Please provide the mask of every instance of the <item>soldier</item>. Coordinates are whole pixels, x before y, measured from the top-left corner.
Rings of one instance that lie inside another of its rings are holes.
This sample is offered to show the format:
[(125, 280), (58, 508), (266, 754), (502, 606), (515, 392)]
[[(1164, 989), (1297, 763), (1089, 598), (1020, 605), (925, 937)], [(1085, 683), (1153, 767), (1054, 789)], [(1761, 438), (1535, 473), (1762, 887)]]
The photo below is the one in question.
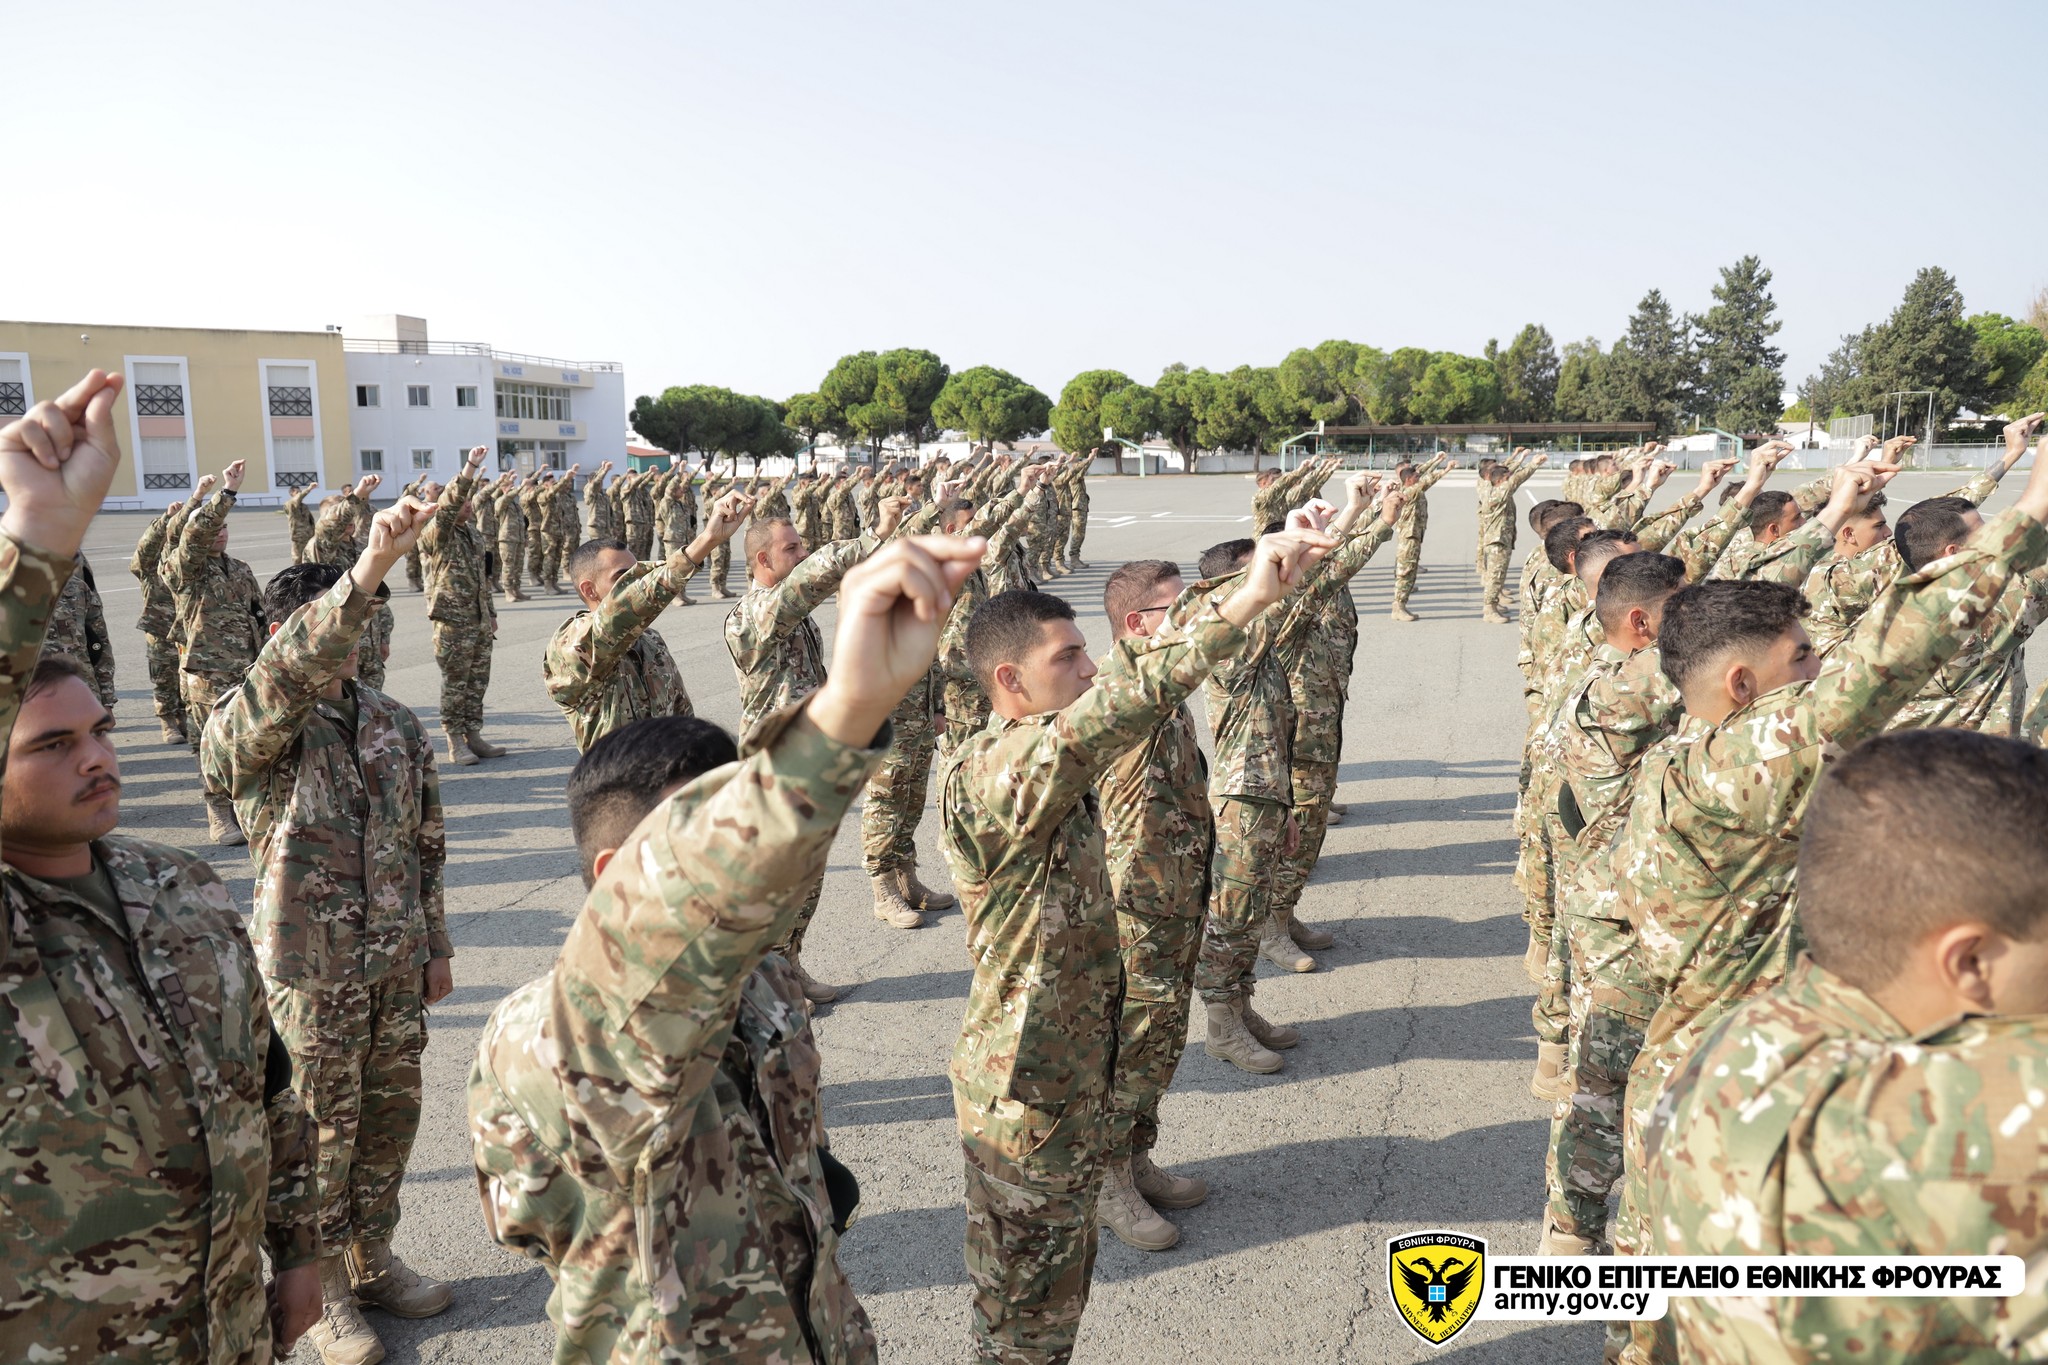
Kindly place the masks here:
[(1092, 1278), (1097, 1199), (1108, 1147), (1106, 1125), (1121, 969), (1115, 917), (1092, 786), (1112, 761), (1155, 731), (1214, 666), (1244, 645), (1246, 627), (1329, 547), (1329, 537), (1302, 532), (1268, 537), (1240, 586), (1188, 608), (1184, 621), (1148, 640), (1122, 640), (1099, 677), (1066, 601), (1028, 590), (997, 595), (979, 605), (968, 631), (969, 654), (1000, 719), (956, 751), (941, 778), (945, 852), (964, 899), (974, 977), (950, 1072), (966, 1169), (972, 1345), (978, 1359), (1066, 1361), (1072, 1350)]
[[(291, 1086), (290, 1062), (272, 1030), (256, 964), (231, 895), (206, 862), (182, 851), (118, 835), (120, 776), (111, 716), (78, 660), (40, 654), (47, 622), (121, 458), (111, 411), (122, 380), (95, 370), (64, 394), (0, 428), (0, 724), (0, 974), (8, 983), (0, 1041), (0, 1094), (7, 1095), (0, 1158), (11, 1246), (0, 1279), (11, 1356), (53, 1361), (193, 1359), (259, 1365), (286, 1351), (319, 1313), (311, 1128)], [(264, 1285), (260, 1253), (267, 1251), (277, 1278)]]
[(582, 542), (582, 528), (575, 482), (576, 476), (580, 471), (580, 464), (572, 465), (557, 494), (557, 520), (562, 529), (557, 564), (558, 572)]
[(1408, 607), (1420, 569), (1420, 555), (1428, 524), (1427, 490), (1458, 465), (1447, 454), (1439, 453), (1420, 468), (1410, 463), (1401, 464), (1395, 472), (1404, 493), (1404, 521), (1398, 532), (1393, 601), (1391, 616), (1396, 621), (1414, 622), (1419, 619)]
[(792, 523), (807, 544), (821, 544), (833, 538), (828, 533), (828, 526), (824, 515), (825, 487), (820, 481), (817, 473), (815, 469), (799, 475), (788, 496)]
[[(353, 489), (323, 504), (314, 540), (309, 546), (307, 562), (317, 562), (345, 570), (354, 564), (367, 542), (372, 510), (367, 497), (382, 483), (380, 474), (363, 475)], [(358, 680), (373, 688), (382, 688), (396, 620), (389, 604), (389, 584), (379, 585), (378, 599), (358, 654)]]
[[(660, 491), (656, 503), (656, 513), (663, 555), (670, 556), (684, 548), (696, 537), (698, 516), (694, 494), (685, 471), (673, 466), (661, 476)], [(677, 605), (693, 605), (686, 588), (677, 594)]]
[[(405, 561), (405, 572), (407, 580), (415, 592), (424, 593), (425, 587), (419, 547), (415, 545), (407, 554)], [(400, 497), (412, 497), (423, 502), (432, 502), (435, 496), (431, 476), (421, 475), (401, 488)]]
[(314, 515), (305, 503), (314, 486), (312, 483), (303, 483), (291, 490), (285, 501), (283, 509), (288, 525), (293, 562), (303, 562), (315, 529)]
[(102, 604), (88, 559), (81, 553), (48, 625), (45, 653), (65, 653), (87, 666), (94, 679), (95, 690), (105, 706), (112, 711), (118, 700), (113, 647), (109, 638)]
[(750, 510), (744, 494), (728, 494), (714, 508), (710, 523), (694, 543), (679, 549), (663, 563), (636, 563), (623, 541), (591, 539), (570, 559), (569, 578), (585, 607), (560, 626), (545, 651), (542, 676), (549, 693), (567, 718), (579, 751), (586, 751), (606, 734), (643, 718), (693, 715), (690, 699), (664, 640), (651, 626), (716, 545), (730, 539)]
[(1080, 558), (1082, 546), (1085, 539), (1090, 508), (1090, 496), (1087, 481), (1088, 470), (1099, 453), (1099, 449), (1092, 449), (1083, 457), (1077, 457), (1068, 476), (1072, 497), (1072, 503), (1064, 551), (1064, 566), (1070, 572), (1088, 567)]
[(603, 461), (590, 480), (586, 481), (583, 493), (585, 512), (585, 540), (606, 540), (619, 538), (621, 526), (606, 482), (614, 467), (611, 461)]
[(856, 484), (851, 476), (843, 472), (835, 482), (826, 502), (826, 509), (831, 521), (831, 540), (857, 539), (861, 533), (861, 523), (855, 503)]
[(1525, 463), (1521, 462), (1531, 454), (1526, 448), (1517, 448), (1509, 462), (1492, 462), (1482, 476), (1479, 500), (1479, 538), (1482, 584), (1482, 619), (1491, 624), (1508, 624), (1504, 599), (1506, 571), (1516, 542), (1515, 495), (1547, 460), (1547, 453), (1537, 453)]
[[(187, 744), (183, 703), (180, 691), (176, 628), (175, 599), (164, 582), (160, 567), (162, 554), (173, 527), (182, 524), (181, 511), (185, 503), (176, 500), (146, 528), (129, 565), (130, 572), (138, 579), (143, 598), (142, 614), (136, 625), (145, 636), (146, 660), (152, 686), (154, 706), (160, 722), (163, 739), (174, 746)], [(203, 486), (196, 496), (203, 497), (206, 490)]]
[[(1879, 736), (1827, 766), (1817, 781), (1797, 849), (1798, 915), (1810, 945), (1783, 985), (1732, 1012), (1672, 1078), (1646, 1138), (1650, 1252), (1667, 1255), (2019, 1256), (2034, 1268), (2048, 1252), (2039, 1168), (2038, 1096), (2048, 1053), (2048, 997), (2039, 963), (2048, 893), (2048, 845), (2040, 838), (2040, 813), (2048, 803), (2048, 761), (2037, 747), (1945, 729)], [(2005, 1360), (2040, 1356), (2043, 1290), (2032, 1276), (2013, 1297), (1672, 1297), (1668, 1321), (1686, 1359), (1804, 1362), (1828, 1360)]]
[(512, 484), (502, 476), (495, 494), (498, 524), (498, 558), (501, 576), (500, 587), (510, 602), (527, 600), (521, 589), (523, 568), (527, 555), (528, 533), (526, 511), (532, 475), (525, 475)]
[(479, 445), (470, 451), (465, 466), (437, 498), (433, 518), (418, 538), (428, 569), (429, 599), (428, 618), (432, 625), (435, 655), (441, 676), (440, 707), (442, 724), (450, 762), (463, 767), (504, 755), (505, 750), (482, 739), (484, 700), (491, 668), (497, 622), (490, 584), (485, 573), (485, 547), (471, 523), (487, 448)]
[(624, 538), (636, 559), (643, 561), (651, 559), (656, 522), (653, 495), (648, 485), (651, 475), (650, 471), (633, 471), (620, 481), (620, 491), (625, 503)]
[[(731, 538), (729, 537), (715, 548), (708, 569), (708, 578), (715, 597), (730, 599), (733, 595), (728, 587), (731, 561)], [(701, 497), (706, 506), (713, 503), (726, 492), (737, 487), (737, 479), (729, 475), (723, 476), (708, 471)]]
[(522, 486), (518, 501), (525, 520), (525, 559), (522, 572), (538, 588), (545, 584), (544, 572), (547, 540), (546, 528), (548, 504), (554, 472), (544, 466), (536, 469)]
[(263, 594), (271, 635), (246, 676), (208, 720), (201, 755), (210, 787), (231, 793), (250, 835), (257, 880), (252, 928), (277, 1025), (297, 1067), (308, 1110), (319, 1127), (322, 1319), (308, 1332), (328, 1365), (360, 1365), (382, 1359), (383, 1348), (357, 1308), (360, 1301), (410, 1319), (433, 1316), (449, 1305), (449, 1287), (410, 1270), (391, 1250), (401, 1180), (419, 1123), (426, 1008), (452, 990), (452, 949), (443, 914), (444, 826), (431, 745), (417, 717), (399, 702), (355, 681), (356, 659), (380, 584), (415, 542), (433, 510), (409, 498), (374, 516), (365, 551), (347, 572), (319, 563), (291, 566), (274, 577)]
[(1252, 507), (1252, 526), (1259, 530), (1284, 520), (1288, 513), (1319, 493), (1341, 462), (1327, 457), (1317, 457), (1306, 460), (1290, 473), (1274, 470), (1264, 470), (1257, 475)]
[[(245, 562), (227, 554), (227, 519), (244, 477), (245, 461), (232, 462), (222, 476), (222, 487), (202, 502), (184, 523), (177, 543), (166, 550), (162, 566), (166, 582), (180, 602), (181, 682), (187, 720), (186, 733), (195, 755), (199, 750), (200, 734), (216, 699), (237, 687), (257, 656), (261, 641), (262, 599), (253, 573)], [(246, 843), (228, 795), (208, 784), (205, 793), (210, 838), (224, 847)]]

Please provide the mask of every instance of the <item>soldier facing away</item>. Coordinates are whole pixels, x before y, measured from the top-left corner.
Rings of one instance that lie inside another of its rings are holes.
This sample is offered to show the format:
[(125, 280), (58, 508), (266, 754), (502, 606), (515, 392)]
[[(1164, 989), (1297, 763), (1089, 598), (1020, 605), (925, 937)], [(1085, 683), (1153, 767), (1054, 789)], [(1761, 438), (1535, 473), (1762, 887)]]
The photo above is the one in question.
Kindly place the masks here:
[(434, 516), (418, 537), (437, 665), (441, 676), (441, 720), (451, 762), (465, 767), (506, 752), (482, 737), (483, 705), (491, 668), (497, 624), (495, 606), (486, 571), (487, 548), (473, 525), (476, 500), (489, 494), (489, 485), (478, 485), (488, 448), (481, 446), (471, 449), (463, 468), (434, 502)]

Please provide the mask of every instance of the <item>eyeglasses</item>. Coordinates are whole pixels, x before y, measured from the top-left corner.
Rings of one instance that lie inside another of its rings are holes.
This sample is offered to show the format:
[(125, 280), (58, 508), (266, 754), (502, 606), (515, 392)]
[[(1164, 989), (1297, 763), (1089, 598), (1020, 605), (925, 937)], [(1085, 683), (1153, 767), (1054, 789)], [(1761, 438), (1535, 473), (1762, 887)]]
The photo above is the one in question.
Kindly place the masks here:
[(1155, 612), (1162, 612), (1171, 609), (1172, 604), (1167, 604), (1163, 605), (1138, 609), (1131, 609), (1136, 614), (1147, 614)]

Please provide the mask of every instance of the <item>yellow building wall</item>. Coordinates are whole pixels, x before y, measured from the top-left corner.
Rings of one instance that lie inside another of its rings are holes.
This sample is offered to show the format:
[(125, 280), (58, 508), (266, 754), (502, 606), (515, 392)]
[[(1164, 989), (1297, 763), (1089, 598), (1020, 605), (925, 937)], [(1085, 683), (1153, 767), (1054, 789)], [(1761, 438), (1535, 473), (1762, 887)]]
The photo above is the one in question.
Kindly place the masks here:
[[(275, 495), (264, 436), (269, 414), (259, 361), (311, 363), (315, 369), (323, 489), (346, 487), (353, 481), (346, 368), (339, 333), (223, 330), (0, 321), (0, 353), (26, 353), (34, 398), (41, 401), (57, 397), (89, 369), (124, 370), (128, 357), (185, 358), (188, 386), (187, 415), (198, 473), (217, 473), (238, 457), (248, 460), (244, 496)], [(188, 490), (141, 490), (129, 393), (125, 391), (117, 404), (116, 427), (123, 443), (123, 461), (109, 499), (139, 499), (143, 505), (160, 507), (185, 496)]]

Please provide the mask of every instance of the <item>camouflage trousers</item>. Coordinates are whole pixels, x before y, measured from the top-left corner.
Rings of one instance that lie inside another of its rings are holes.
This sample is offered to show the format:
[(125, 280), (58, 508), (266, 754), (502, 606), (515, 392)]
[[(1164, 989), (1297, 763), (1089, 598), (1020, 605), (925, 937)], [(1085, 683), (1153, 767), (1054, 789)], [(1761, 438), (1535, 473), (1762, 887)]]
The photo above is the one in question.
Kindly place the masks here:
[(639, 560), (646, 560), (651, 558), (655, 528), (652, 523), (630, 520), (625, 523), (624, 539), (631, 553)]
[(1480, 546), (1479, 567), (1482, 589), (1482, 606), (1492, 605), (1505, 610), (1504, 593), (1511, 551), (1507, 544), (1491, 543)]
[(708, 564), (708, 580), (713, 590), (721, 596), (730, 596), (729, 581), (732, 556), (731, 544), (729, 540), (719, 544), (713, 551)]
[(441, 724), (446, 731), (459, 736), (480, 732), (483, 722), (484, 702), (492, 661), (494, 639), (489, 621), (456, 622), (432, 621), (435, 657), (441, 674), (440, 702)]
[(1068, 561), (1078, 563), (1086, 534), (1088, 519), (1088, 508), (1086, 504), (1077, 504), (1071, 513), (1068, 521), (1065, 554)]
[(313, 527), (309, 524), (303, 527), (293, 526), (290, 531), (292, 551), (292, 562), (297, 563), (306, 562), (307, 550), (313, 537)]
[(1201, 950), (1208, 872), (1208, 858), (1199, 852), (1166, 864), (1150, 863), (1142, 883), (1118, 887), (1115, 903), (1124, 982), (1112, 1082), (1108, 1153), (1112, 1162), (1151, 1151), (1156, 1144), (1160, 1102), (1169, 1088), (1187, 1041), (1196, 964)]
[(542, 575), (541, 581), (549, 587), (558, 586), (562, 568), (573, 551), (574, 543), (569, 536), (561, 534), (547, 534), (543, 539)]
[(1572, 1093), (1558, 1102), (1552, 1121), (1546, 1171), (1547, 1196), (1552, 1219), (1561, 1231), (1597, 1241), (1607, 1236), (1607, 1199), (1623, 1175), (1623, 1111), (1630, 1070), (1642, 1048), (1644, 1034), (1657, 1001), (1657, 991), (1637, 963), (1634, 930), (1625, 922), (1589, 918), (1568, 912), (1557, 917), (1565, 925), (1567, 953), (1571, 959), (1571, 1039), (1565, 1071)]
[(1070, 1359), (1088, 1297), (1097, 1247), (1096, 1208), (1105, 1157), (1102, 1100), (1099, 1092), (1080, 1096), (1060, 1110), (1038, 1110), (1011, 1099), (969, 1097), (956, 1082), (953, 1096), (965, 1160), (966, 1208), (965, 1262), (972, 1286), (970, 1333), (973, 1359), (1005, 1365), (1050, 1365)]
[(428, 1037), (419, 970), (404, 968), (376, 982), (270, 983), (268, 993), (272, 1017), (296, 1067), (296, 1087), (318, 1128), (317, 1176), (322, 1240), (327, 1249), (341, 1249), (352, 1241), (388, 1238), (399, 1220), (399, 1188), (419, 1124), (422, 1102), (421, 1057)]
[(1276, 913), (1291, 915), (1299, 902), (1326, 839), (1331, 804), (1337, 785), (1337, 762), (1318, 763), (1297, 762), (1292, 766), (1293, 810), (1299, 835), (1296, 851), (1291, 855), (1280, 852), (1273, 881), (1272, 908)]
[(380, 602), (372, 612), (358, 647), (358, 678), (362, 683), (379, 691), (384, 690), (387, 664), (396, 619), (389, 605)]
[(937, 740), (933, 703), (934, 681), (929, 672), (899, 704), (892, 716), (892, 741), (886, 757), (870, 778), (865, 793), (861, 827), (864, 869), (871, 878), (915, 863), (915, 833), (924, 812)]
[(522, 535), (517, 538), (501, 538), (498, 544), (498, 587), (508, 595), (516, 591), (522, 582), (522, 570), (526, 556), (526, 538)]
[(545, 532), (529, 529), (524, 541), (526, 549), (524, 573), (536, 586), (544, 583), (543, 571), (545, 562), (547, 538)]
[(151, 682), (155, 712), (163, 723), (183, 728), (185, 722), (184, 700), (181, 693), (179, 661), (176, 645), (170, 638), (156, 635), (145, 635), (147, 669)]
[(991, 704), (978, 685), (949, 678), (943, 684), (943, 708), (944, 722), (939, 730), (937, 750), (941, 760), (949, 758), (960, 746), (986, 726), (992, 713)]
[(423, 576), (420, 552), (416, 546), (405, 555), (405, 575), (409, 584), (415, 592), (423, 591)]
[(1560, 903), (1565, 890), (1573, 886), (1579, 866), (1578, 847), (1553, 809), (1542, 812), (1542, 844), (1548, 859), (1545, 875), (1550, 892), (1548, 946), (1545, 974), (1532, 1010), (1532, 1021), (1538, 1041), (1563, 1044), (1569, 1042), (1573, 1025), (1570, 1000), (1572, 962), (1568, 939), (1570, 916), (1561, 910)]
[(1210, 867), (1208, 906), (1195, 986), (1206, 1003), (1231, 1003), (1250, 996), (1260, 933), (1272, 905), (1271, 882), (1284, 838), (1288, 808), (1276, 802), (1224, 798), (1214, 802), (1215, 838)]
[(1398, 531), (1395, 561), (1394, 602), (1396, 606), (1405, 606), (1415, 588), (1423, 539), (1422, 531), (1418, 530), (1413, 534)]
[(811, 887), (806, 901), (795, 921), (789, 936), (775, 947), (774, 951), (787, 959), (794, 960), (801, 951), (808, 928), (820, 905), (823, 882), (822, 873)]
[(1551, 931), (1555, 907), (1552, 847), (1550, 837), (1554, 815), (1546, 819), (1544, 809), (1555, 801), (1555, 776), (1546, 768), (1533, 770), (1528, 786), (1519, 801), (1516, 819), (1519, 847), (1514, 882), (1525, 893), (1524, 920), (1530, 927), (1532, 940), (1547, 941)]

